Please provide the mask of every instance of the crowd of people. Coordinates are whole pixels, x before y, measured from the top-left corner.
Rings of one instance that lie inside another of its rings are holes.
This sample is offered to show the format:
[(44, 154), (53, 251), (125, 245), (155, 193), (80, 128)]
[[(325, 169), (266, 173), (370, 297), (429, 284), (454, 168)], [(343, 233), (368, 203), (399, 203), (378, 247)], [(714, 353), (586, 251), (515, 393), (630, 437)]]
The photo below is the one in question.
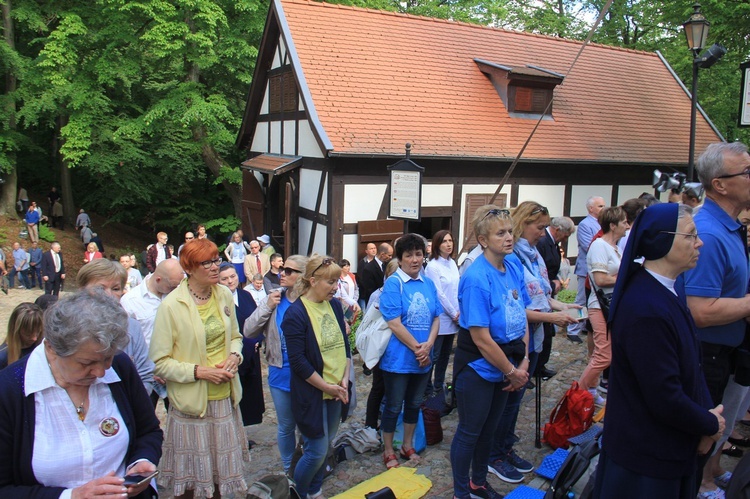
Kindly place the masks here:
[[(57, 299), (65, 271), (58, 242), (44, 253), (32, 238), (29, 252), (15, 244), (11, 280), (18, 275), (22, 286), (44, 285), (46, 299), (19, 305), (10, 316), (7, 339), (0, 349), (0, 492), (11, 497), (113, 494), (154, 498), (156, 484), (178, 497), (217, 497), (245, 493), (252, 445), (244, 428), (262, 423), (265, 406), (263, 384), (267, 384), (276, 413), (280, 471), (293, 478), (301, 498), (321, 499), (326, 457), (342, 420), (347, 419), (356, 379), (349, 335), (359, 316), (377, 307), (391, 334), (378, 363), (364, 373), (373, 376), (364, 425), (381, 431), (383, 470), (422, 461), (413, 439), (424, 400), (445, 395), (449, 375), (458, 410), (458, 423), (450, 449), (454, 498), (500, 498), (487, 479), (490, 473), (508, 483), (520, 483), (534, 467), (516, 448), (517, 440), (532, 438), (516, 428), (525, 392), (535, 387), (532, 378), (549, 379), (557, 374), (548, 364), (557, 332), (577, 345), (586, 332), (589, 361), (578, 382), (607, 411), (593, 497), (690, 498), (721, 499), (733, 473), (718, 461), (727, 443), (750, 444), (732, 430), (750, 408), (746, 318), (750, 316), (749, 237), (740, 220), (750, 220), (750, 157), (744, 144), (711, 144), (695, 165), (707, 198), (696, 210), (686, 203), (661, 203), (647, 195), (611, 207), (598, 195), (586, 200), (587, 215), (578, 226), (535, 201), (525, 201), (510, 210), (491, 204), (476, 209), (471, 224), (478, 245), (457, 260), (457, 242), (450, 230), (440, 230), (429, 239), (409, 232), (390, 242), (368, 243), (354, 274), (349, 260), (316, 254), (281, 256), (265, 234), (250, 240), (239, 230), (228, 236), (223, 254), (200, 225), (175, 251), (162, 231), (140, 258), (123, 254), (117, 262), (104, 257), (95, 242), (88, 241), (76, 292)], [(568, 285), (571, 269), (561, 249), (564, 242), (575, 233), (578, 241), (577, 295), (573, 304), (556, 299)], [(154, 410), (161, 399), (168, 413), (162, 432)], [(90, 218), (82, 211), (76, 228), (90, 229)], [(402, 425), (401, 442), (393, 441), (398, 423)], [(262, 376), (261, 356), (267, 365), (267, 377)]]

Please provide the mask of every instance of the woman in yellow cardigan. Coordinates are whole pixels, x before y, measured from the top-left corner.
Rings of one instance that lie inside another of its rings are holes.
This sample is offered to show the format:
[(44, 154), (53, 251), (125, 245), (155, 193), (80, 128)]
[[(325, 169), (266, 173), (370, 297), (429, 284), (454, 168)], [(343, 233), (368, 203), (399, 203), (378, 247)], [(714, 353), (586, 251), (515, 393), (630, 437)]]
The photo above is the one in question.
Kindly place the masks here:
[(247, 488), (243, 473), (250, 459), (238, 404), (243, 392), (236, 372), (241, 361), (242, 339), (234, 310), (233, 294), (226, 287), (218, 285), (220, 259), (216, 244), (204, 239), (187, 243), (180, 254), (180, 263), (188, 277), (164, 299), (158, 310), (150, 346), (150, 355), (156, 366), (155, 374), (165, 380), (170, 402), (160, 469), (159, 485), (172, 490), (175, 497), (211, 498), (229, 495), (244, 496)]

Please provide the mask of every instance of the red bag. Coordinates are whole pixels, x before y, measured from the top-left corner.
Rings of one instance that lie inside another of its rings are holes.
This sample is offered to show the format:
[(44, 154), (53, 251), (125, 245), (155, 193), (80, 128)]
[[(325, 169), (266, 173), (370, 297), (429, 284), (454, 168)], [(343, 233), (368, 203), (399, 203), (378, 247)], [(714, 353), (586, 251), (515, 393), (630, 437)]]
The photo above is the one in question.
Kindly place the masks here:
[(578, 383), (574, 381), (571, 387), (561, 399), (551, 413), (550, 422), (545, 425), (543, 432), (543, 440), (553, 448), (568, 448), (569, 444), (568, 439), (577, 436), (589, 429), (593, 425), (594, 406), (593, 395), (586, 390), (580, 388)]

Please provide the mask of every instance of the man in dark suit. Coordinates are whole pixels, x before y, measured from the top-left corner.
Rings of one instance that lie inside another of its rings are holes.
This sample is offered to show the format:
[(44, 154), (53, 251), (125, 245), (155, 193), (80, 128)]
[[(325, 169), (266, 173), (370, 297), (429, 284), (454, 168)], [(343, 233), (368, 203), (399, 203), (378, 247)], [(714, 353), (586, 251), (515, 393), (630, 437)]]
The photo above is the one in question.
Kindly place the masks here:
[[(555, 217), (551, 221), (544, 234), (538, 242), (536, 247), (544, 260), (548, 272), (548, 276), (553, 292), (553, 297), (561, 290), (561, 281), (557, 278), (561, 264), (560, 243), (566, 240), (575, 230), (574, 222), (570, 218), (564, 217)], [(539, 357), (535, 373), (546, 379), (554, 376), (556, 372), (547, 368), (546, 364), (551, 354), (552, 340), (555, 334), (554, 324), (543, 323), (545, 335), (542, 352)]]
[(63, 259), (61, 253), (61, 245), (57, 242), (51, 243), (51, 250), (43, 254), (41, 262), (41, 269), (42, 279), (45, 284), (45, 294), (58, 295), (63, 281), (65, 278), (65, 273)]
[(378, 253), (373, 260), (368, 263), (359, 273), (358, 279), (360, 282), (360, 298), (367, 303), (371, 294), (383, 285), (384, 277), (384, 270), (385, 266), (392, 257), (393, 253), (393, 249), (391, 245), (387, 243), (382, 243), (378, 248)]

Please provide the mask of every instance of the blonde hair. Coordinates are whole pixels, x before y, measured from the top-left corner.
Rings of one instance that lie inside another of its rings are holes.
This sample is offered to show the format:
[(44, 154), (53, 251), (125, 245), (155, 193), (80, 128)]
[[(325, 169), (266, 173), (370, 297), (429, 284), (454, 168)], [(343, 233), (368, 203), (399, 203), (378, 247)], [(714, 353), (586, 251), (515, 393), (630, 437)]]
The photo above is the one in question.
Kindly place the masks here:
[[(94, 252), (98, 251), (98, 245), (94, 242), (90, 242), (87, 246), (87, 251), (90, 252)], [(92, 244), (94, 248), (92, 251)]]
[[(479, 207), (475, 212), (472, 222), (472, 226), (476, 237), (483, 236), (487, 236), (492, 225), (497, 220), (504, 220), (512, 225), (512, 219), (508, 210), (499, 207), (499, 206), (490, 204)], [(497, 214), (493, 216), (489, 214), (494, 210), (498, 210)]]
[[(327, 280), (340, 278), (341, 272), (341, 268), (333, 258), (325, 255), (313, 254), (310, 257), (306, 265), (304, 274), (299, 277), (294, 287), (297, 296), (302, 296), (308, 291), (312, 285), (311, 280), (313, 277), (326, 279)], [(330, 260), (330, 263), (326, 264), (323, 263)]]
[(42, 309), (37, 305), (29, 302), (25, 302), (18, 305), (11, 314), (8, 323), (6, 342), (7, 348), (7, 362), (9, 366), (20, 358), (23, 347), (23, 338), (34, 332), (38, 332), (37, 339), (33, 346), (40, 344), (43, 337), (43, 314)]
[(550, 221), (549, 213), (546, 207), (534, 201), (524, 201), (515, 208), (512, 213), (513, 225), (513, 238), (515, 244), (522, 237), (525, 227), (531, 224), (536, 223), (543, 219), (546, 219), (546, 225), (549, 225)]
[(122, 265), (117, 262), (102, 258), (93, 260), (81, 268), (77, 275), (77, 284), (79, 288), (83, 288), (96, 281), (118, 278), (124, 287), (127, 277), (127, 271)]

